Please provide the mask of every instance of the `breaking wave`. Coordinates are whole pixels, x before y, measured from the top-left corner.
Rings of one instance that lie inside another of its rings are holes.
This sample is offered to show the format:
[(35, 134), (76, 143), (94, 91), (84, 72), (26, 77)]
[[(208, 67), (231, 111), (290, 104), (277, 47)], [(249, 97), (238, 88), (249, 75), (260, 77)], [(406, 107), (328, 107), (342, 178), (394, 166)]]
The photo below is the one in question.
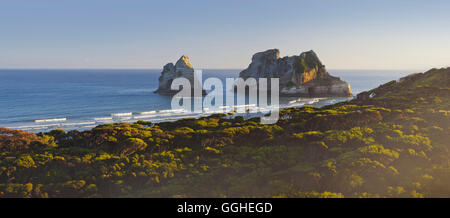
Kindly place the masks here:
[(33, 121), (36, 123), (41, 123), (56, 122), (64, 122), (68, 119), (64, 118), (54, 118), (50, 119), (41, 119)]

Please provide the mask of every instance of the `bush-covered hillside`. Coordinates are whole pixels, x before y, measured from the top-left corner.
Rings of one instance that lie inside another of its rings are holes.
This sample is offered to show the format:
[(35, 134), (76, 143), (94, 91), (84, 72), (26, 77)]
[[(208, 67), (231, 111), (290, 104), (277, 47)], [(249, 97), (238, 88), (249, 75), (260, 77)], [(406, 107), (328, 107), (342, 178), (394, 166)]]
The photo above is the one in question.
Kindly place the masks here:
[(238, 117), (230, 119), (221, 114), (199, 119), (190, 119), (154, 124), (143, 122), (132, 124), (122, 123), (100, 126), (85, 132), (56, 130), (38, 135), (16, 130), (0, 129), (0, 197), (7, 197), (450, 197), (450, 69), (432, 69), (428, 73), (414, 75), (383, 85), (376, 89), (360, 94), (355, 100), (318, 109), (312, 107), (292, 108), (281, 111), (281, 120), (275, 125), (261, 125), (256, 118), (248, 120)]

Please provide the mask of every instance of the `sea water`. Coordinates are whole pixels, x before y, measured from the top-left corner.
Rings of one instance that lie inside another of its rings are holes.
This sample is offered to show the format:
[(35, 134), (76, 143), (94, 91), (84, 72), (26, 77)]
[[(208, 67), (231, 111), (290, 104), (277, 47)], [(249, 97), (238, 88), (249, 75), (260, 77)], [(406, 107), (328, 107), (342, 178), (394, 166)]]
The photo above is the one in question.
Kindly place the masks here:
[[(189, 113), (171, 110), (171, 97), (152, 93), (158, 86), (158, 80), (161, 70), (131, 70), (0, 70), (0, 127), (19, 129), (35, 132), (44, 132), (59, 128), (68, 130), (73, 129), (85, 130), (103, 124), (118, 122), (134, 122), (138, 120), (148, 120), (154, 122), (170, 121), (190, 117), (200, 117), (216, 112), (206, 110), (202, 113)], [(382, 84), (414, 72), (410, 71), (351, 70), (329, 70), (330, 74), (337, 76), (350, 83), (354, 95), (376, 87)], [(309, 98), (281, 97), (280, 102), (280, 107), (299, 107), (308, 105), (318, 107), (352, 99), (350, 98)], [(234, 78), (238, 77), (240, 70), (203, 70), (203, 80), (213, 76), (225, 82), (225, 78)]]

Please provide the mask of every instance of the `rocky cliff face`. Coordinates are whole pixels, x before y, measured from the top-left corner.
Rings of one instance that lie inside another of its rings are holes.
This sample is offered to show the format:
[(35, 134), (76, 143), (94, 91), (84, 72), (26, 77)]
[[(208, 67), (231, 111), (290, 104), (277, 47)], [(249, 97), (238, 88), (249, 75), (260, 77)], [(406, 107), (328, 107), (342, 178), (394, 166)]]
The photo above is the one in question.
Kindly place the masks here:
[(252, 61), (248, 68), (239, 73), (241, 78), (246, 79), (251, 77), (256, 78), (279, 78), (280, 86), (280, 95), (289, 96), (352, 96), (352, 92), (348, 83), (330, 75), (314, 51), (303, 52), (298, 56), (287, 56), (280, 59), (280, 53), (278, 49), (273, 49), (257, 53), (252, 57)]
[[(155, 93), (170, 95), (176, 94), (179, 90), (171, 90), (171, 86), (172, 82), (175, 78), (183, 77), (187, 79), (191, 82), (191, 87), (195, 86), (194, 85), (194, 70), (192, 66), (189, 61), (189, 56), (183, 55), (175, 64), (171, 63), (166, 64), (163, 69), (159, 78), (159, 86)], [(203, 94), (205, 93), (203, 90)]]

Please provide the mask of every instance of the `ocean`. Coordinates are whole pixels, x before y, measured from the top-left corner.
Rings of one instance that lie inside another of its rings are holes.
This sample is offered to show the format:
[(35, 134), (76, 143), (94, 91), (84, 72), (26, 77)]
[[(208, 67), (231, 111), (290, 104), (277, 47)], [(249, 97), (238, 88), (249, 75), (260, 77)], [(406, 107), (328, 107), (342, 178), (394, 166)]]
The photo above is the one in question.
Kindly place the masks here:
[[(171, 97), (153, 93), (157, 88), (161, 70), (50, 70), (0, 70), (0, 127), (4, 127), (35, 132), (44, 132), (59, 128), (69, 130), (73, 129), (84, 130), (103, 124), (117, 122), (133, 122), (137, 120), (149, 120), (153, 122), (169, 121), (189, 117), (198, 117), (206, 114), (187, 114), (171, 111)], [(364, 91), (369, 90), (390, 81), (415, 72), (410, 71), (350, 70), (329, 70), (330, 74), (338, 77), (350, 83), (354, 95)], [(317, 107), (351, 99), (352, 98), (306, 98), (284, 97), (280, 99), (280, 107), (304, 106), (309, 105)], [(216, 77), (222, 80), (231, 77), (238, 77), (240, 70), (203, 70), (203, 78)]]

